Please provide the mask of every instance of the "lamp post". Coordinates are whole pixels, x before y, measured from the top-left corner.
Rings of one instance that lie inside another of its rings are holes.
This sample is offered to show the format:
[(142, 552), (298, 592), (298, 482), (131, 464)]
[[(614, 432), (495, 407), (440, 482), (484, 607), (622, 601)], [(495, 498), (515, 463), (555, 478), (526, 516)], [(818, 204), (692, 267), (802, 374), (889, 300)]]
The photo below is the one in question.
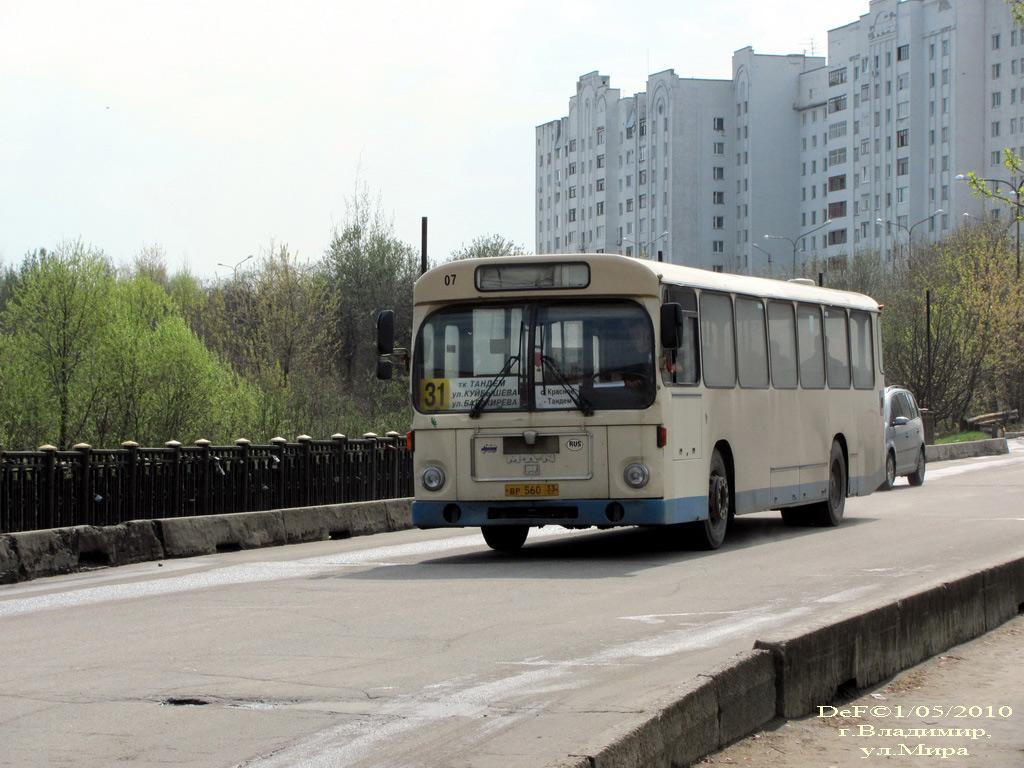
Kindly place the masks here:
[(643, 244), (637, 242), (629, 239), (623, 238), (624, 243), (628, 242), (639, 247), (640, 249), (640, 258), (647, 258), (646, 254), (650, 247), (659, 240), (669, 234), (667, 230), (653, 239)]
[(1019, 282), (1021, 275), (1021, 242), (1020, 223), (1022, 214), (1021, 205), (1021, 195), (1024, 190), (1024, 180), (1019, 184), (1003, 179), (992, 179), (960, 174), (955, 177), (956, 181), (982, 182), (986, 184), (991, 183), (996, 185), (1003, 184), (1013, 191), (1014, 199), (995, 195), (996, 198), (1014, 205), (1015, 213), (1015, 243), (1016, 265), (1016, 277)]
[(792, 246), (792, 274), (795, 278), (796, 272), (797, 250), (797, 241), (818, 231), (831, 224), (831, 219), (828, 219), (821, 225), (798, 236), (795, 240), (784, 236), (778, 236), (766, 234), (764, 236), (765, 239), (775, 239), (788, 241)]
[(907, 262), (909, 267), (912, 254), (912, 244), (913, 230), (919, 225), (932, 219), (937, 215), (944, 212), (943, 209), (938, 209), (927, 217), (916, 222), (908, 228), (907, 226), (900, 223), (887, 221), (880, 218), (876, 218), (876, 225), (887, 225), (900, 227), (908, 232), (908, 257)]
[(250, 259), (254, 258), (254, 255), (248, 255), (239, 261), (233, 266), (226, 264), (217, 262), (217, 266), (221, 266), (227, 268), (232, 269), (233, 273), (233, 278), (237, 280), (237, 271), (240, 266), (244, 263)]
[(772, 256), (770, 252), (764, 249), (753, 243), (751, 243), (752, 248), (762, 252), (767, 256), (768, 272), (769, 278), (772, 273)]

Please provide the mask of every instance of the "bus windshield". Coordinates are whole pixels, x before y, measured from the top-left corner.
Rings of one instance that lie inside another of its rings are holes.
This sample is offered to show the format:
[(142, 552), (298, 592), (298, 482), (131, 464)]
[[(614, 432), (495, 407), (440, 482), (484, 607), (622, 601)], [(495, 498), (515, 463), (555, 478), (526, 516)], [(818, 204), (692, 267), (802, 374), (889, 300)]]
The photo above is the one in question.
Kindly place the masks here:
[(448, 306), (431, 314), (421, 326), (415, 346), (413, 393), (414, 406), (422, 412), (464, 412), (476, 416), (483, 412), (504, 411), (581, 410), (585, 415), (596, 410), (647, 408), (654, 400), (654, 340), (651, 319), (638, 303), (629, 300), (607, 301), (518, 302)]

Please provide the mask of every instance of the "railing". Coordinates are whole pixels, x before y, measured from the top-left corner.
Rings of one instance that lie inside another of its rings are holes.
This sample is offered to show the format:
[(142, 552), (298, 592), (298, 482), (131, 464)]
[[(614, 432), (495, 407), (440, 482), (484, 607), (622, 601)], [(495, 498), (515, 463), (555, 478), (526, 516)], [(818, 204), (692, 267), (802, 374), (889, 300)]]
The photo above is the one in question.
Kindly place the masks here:
[(412, 462), (403, 437), (390, 432), (386, 437), (370, 435), (350, 440), (340, 434), (325, 442), (301, 435), (294, 444), (277, 437), (268, 445), (255, 446), (243, 439), (230, 446), (213, 446), (204, 439), (189, 447), (173, 441), (160, 448), (144, 448), (130, 442), (117, 449), (95, 449), (83, 444), (65, 452), (48, 445), (31, 452), (0, 452), (0, 534), (77, 525), (114, 525), (131, 520), (247, 512), (412, 496)]

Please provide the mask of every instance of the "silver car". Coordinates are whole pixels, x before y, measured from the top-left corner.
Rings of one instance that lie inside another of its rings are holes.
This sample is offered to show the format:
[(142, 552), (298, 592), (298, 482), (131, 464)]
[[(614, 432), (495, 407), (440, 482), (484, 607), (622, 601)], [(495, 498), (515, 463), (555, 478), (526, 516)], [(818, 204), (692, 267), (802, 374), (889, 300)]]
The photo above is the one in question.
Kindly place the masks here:
[(892, 487), (897, 477), (906, 476), (911, 486), (920, 486), (924, 482), (926, 462), (924, 431), (922, 416), (913, 394), (905, 388), (890, 385), (885, 391), (884, 423), (885, 427), (885, 477), (881, 488), (887, 490)]

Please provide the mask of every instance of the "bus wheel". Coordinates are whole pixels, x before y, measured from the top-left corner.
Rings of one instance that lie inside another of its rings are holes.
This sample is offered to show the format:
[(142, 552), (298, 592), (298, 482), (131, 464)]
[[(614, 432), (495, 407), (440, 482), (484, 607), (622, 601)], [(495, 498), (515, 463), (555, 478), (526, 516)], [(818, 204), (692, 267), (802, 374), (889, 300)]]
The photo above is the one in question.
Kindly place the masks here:
[(486, 526), (481, 529), (485, 541), (490, 548), (497, 551), (508, 552), (515, 551), (521, 548), (527, 539), (529, 527), (525, 525), (512, 525), (508, 526)]
[(843, 519), (847, 489), (847, 468), (843, 452), (838, 442), (833, 442), (829, 463), (829, 475), (828, 494), (826, 500), (812, 506), (812, 518), (815, 525), (822, 527), (836, 527)]
[(888, 451), (886, 456), (885, 475), (881, 490), (889, 490), (893, 487), (896, 477), (896, 470), (895, 457), (892, 451)]
[(723, 543), (730, 515), (731, 503), (731, 492), (725, 463), (717, 449), (712, 456), (709, 476), (708, 499), (708, 518), (690, 524), (694, 544), (698, 549), (711, 550), (718, 549)]
[(921, 486), (924, 482), (926, 463), (926, 459), (925, 448), (922, 446), (914, 472), (907, 477), (911, 486)]

